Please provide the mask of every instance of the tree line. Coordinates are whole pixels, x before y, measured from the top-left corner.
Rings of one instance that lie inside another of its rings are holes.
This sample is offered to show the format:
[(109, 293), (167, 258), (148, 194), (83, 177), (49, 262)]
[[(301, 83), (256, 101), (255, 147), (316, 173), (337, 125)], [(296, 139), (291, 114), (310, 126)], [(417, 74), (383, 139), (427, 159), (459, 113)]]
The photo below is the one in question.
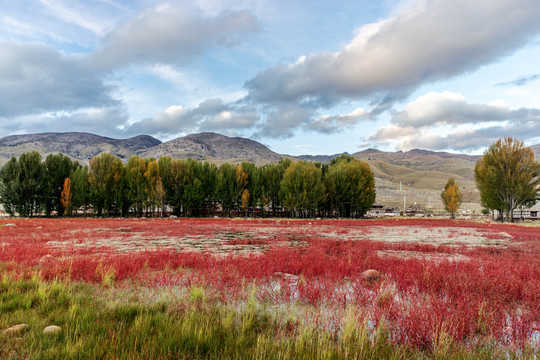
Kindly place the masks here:
[(26, 217), (57, 214), (73, 215), (77, 213), (101, 216), (162, 216), (170, 211), (177, 216), (209, 216), (217, 212), (226, 216), (237, 215), (282, 215), (294, 217), (362, 217), (371, 207), (375, 200), (375, 185), (373, 173), (368, 165), (351, 156), (343, 155), (326, 164), (283, 159), (278, 162), (260, 166), (247, 162), (239, 164), (224, 163), (220, 165), (192, 160), (174, 160), (169, 157), (162, 157), (158, 159), (144, 159), (133, 155), (124, 165), (120, 158), (108, 153), (103, 153), (91, 159), (88, 166), (84, 166), (62, 154), (50, 154), (43, 160), (40, 154), (36, 151), (22, 154), (18, 159), (13, 156), (0, 170), (0, 200), (8, 214)]

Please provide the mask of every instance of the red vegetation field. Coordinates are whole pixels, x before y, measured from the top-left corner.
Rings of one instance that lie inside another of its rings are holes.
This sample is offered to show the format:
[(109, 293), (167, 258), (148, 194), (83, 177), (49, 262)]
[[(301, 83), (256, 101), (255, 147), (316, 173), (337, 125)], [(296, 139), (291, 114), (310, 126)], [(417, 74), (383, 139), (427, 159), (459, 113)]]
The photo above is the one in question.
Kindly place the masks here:
[[(372, 331), (380, 325), (387, 329), (392, 342), (428, 350), (450, 341), (473, 347), (488, 341), (502, 347), (520, 348), (526, 346), (538, 347), (540, 342), (540, 227), (491, 224), (444, 220), (396, 220), (365, 221), (332, 220), (310, 221), (202, 219), (154, 220), (146, 219), (14, 219), (0, 222), (0, 273), (24, 277), (39, 275), (43, 279), (61, 279), (139, 287), (142, 301), (150, 301), (160, 288), (181, 290), (196, 287), (205, 288), (209, 301), (227, 304), (243, 303), (252, 295), (262, 303), (275, 306), (276, 311), (291, 311), (291, 331), (300, 323), (311, 323), (340, 335), (347, 321), (354, 320)], [(365, 280), (361, 273), (368, 269), (378, 270), (382, 277), (376, 281)], [(513, 237), (506, 239), (502, 231)]]

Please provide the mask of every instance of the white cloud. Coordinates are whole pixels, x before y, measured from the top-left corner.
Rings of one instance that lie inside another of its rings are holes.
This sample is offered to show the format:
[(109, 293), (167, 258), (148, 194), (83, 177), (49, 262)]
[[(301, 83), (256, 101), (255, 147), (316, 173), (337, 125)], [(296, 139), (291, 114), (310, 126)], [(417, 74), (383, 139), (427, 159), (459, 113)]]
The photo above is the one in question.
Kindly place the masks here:
[(348, 114), (334, 115), (323, 115), (316, 118), (305, 126), (306, 129), (317, 132), (330, 134), (331, 133), (335, 133), (352, 127), (362, 120), (367, 119), (369, 114), (362, 108), (358, 108)]
[(430, 92), (407, 104), (402, 112), (395, 113), (389, 125), (379, 128), (377, 132), (369, 137), (370, 141), (381, 144), (395, 144), (399, 150), (408, 150), (415, 148), (442, 150), (446, 149), (463, 150), (476, 150), (481, 148), (501, 137), (512, 136), (525, 140), (532, 139), (540, 133), (540, 109), (532, 108), (509, 109), (504, 101), (496, 100), (488, 104), (469, 104), (463, 95), (449, 92), (438, 93)]
[(129, 135), (149, 134), (160, 137), (170, 137), (193, 132), (208, 131), (232, 132), (236, 133), (237, 130), (252, 128), (259, 119), (259, 116), (253, 106), (238, 104), (226, 104), (220, 99), (211, 99), (200, 103), (198, 107), (192, 109), (182, 106), (172, 106), (150, 118), (143, 119), (128, 126), (123, 131)]
[(255, 31), (257, 27), (256, 20), (250, 13), (243, 11), (224, 13), (215, 17), (207, 18), (184, 9), (167, 5), (163, 5), (151, 10), (145, 11), (135, 18), (111, 32), (104, 38), (102, 47), (91, 57), (91, 61), (98, 67), (107, 68), (113, 68), (137, 64), (184, 64), (203, 53), (212, 46), (230, 46), (238, 42), (238, 35)]
[(482, 65), (493, 62), (524, 45), (540, 31), (540, 2), (533, 0), (524, 0), (517, 4), (512, 0), (500, 0), (495, 3), (489, 0), (457, 0), (451, 1), (428, 0), (415, 3), (393, 17), (363, 26), (358, 30), (354, 39), (339, 52), (310, 54), (291, 65), (280, 65), (264, 70), (246, 83), (252, 98), (267, 103), (300, 102), (307, 97), (370, 97), (376, 101), (393, 100), (405, 97), (420, 84), (446, 79), (478, 69)]
[(50, 111), (72, 111), (79, 108), (120, 106), (120, 102), (109, 95), (111, 88), (103, 82), (102, 75), (83, 65), (78, 57), (63, 54), (52, 47), (33, 43), (21, 44), (0, 41), (0, 91), (2, 98), (0, 102), (0, 117), (18, 116), (28, 114), (37, 114)]

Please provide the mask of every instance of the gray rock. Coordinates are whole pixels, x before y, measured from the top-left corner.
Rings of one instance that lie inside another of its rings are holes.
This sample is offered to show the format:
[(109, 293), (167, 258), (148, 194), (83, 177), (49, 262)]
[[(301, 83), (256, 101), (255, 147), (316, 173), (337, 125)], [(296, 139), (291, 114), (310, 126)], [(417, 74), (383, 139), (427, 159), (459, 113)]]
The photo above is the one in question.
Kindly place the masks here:
[(61, 332), (61, 327), (55, 325), (51, 325), (46, 327), (45, 327), (43, 331), (44, 334), (56, 334), (60, 332)]
[(22, 333), (28, 326), (28, 324), (27, 324), (21, 323), (23, 324), (18, 324), (10, 327), (4, 330), (3, 330), (2, 334), (9, 335), (13, 335)]
[(374, 281), (379, 280), (381, 275), (379, 271), (372, 269), (370, 269), (363, 272), (362, 271), (361, 277), (366, 280), (370, 281)]

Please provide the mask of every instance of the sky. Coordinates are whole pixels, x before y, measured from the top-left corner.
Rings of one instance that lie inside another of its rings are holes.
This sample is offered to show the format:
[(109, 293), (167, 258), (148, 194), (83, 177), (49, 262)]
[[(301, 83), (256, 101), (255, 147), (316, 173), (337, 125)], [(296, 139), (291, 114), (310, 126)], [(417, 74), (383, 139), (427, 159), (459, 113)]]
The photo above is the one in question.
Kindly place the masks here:
[(499, 138), (512, 135), (529, 145), (540, 144), (540, 4), (539, 0), (338, 0), (197, 0), (164, 2), (151, 0), (0, 0), (0, 137), (16, 134), (79, 131), (121, 139), (144, 134), (166, 141), (193, 133), (208, 131), (257, 140), (279, 153), (290, 155), (352, 153), (370, 148), (388, 151), (419, 149), (478, 154)]

